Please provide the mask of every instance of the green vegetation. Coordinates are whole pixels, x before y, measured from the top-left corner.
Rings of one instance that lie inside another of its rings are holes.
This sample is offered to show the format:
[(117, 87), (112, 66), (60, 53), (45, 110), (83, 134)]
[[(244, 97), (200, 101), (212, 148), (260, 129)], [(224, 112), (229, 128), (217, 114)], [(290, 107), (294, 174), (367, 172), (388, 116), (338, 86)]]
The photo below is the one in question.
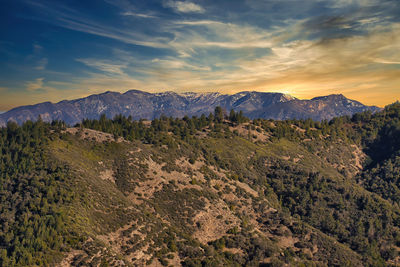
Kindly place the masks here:
[(66, 250), (73, 241), (73, 237), (66, 227), (66, 216), (63, 208), (71, 202), (74, 197), (73, 193), (68, 187), (68, 178), (69, 172), (68, 167), (48, 157), (47, 145), (52, 135), (49, 130), (58, 131), (63, 128), (63, 123), (54, 122), (51, 126), (40, 121), (35, 123), (29, 122), (20, 127), (13, 123), (8, 123), (7, 127), (0, 129), (0, 232), (0, 266), (50, 265), (61, 258), (62, 252)]
[(63, 260), (73, 265), (128, 266), (155, 264), (167, 266), (392, 266), (400, 265), (400, 179), (400, 104), (396, 103), (375, 114), (367, 112), (320, 122), (309, 120), (294, 120), (278, 121), (259, 119), (251, 121), (240, 112), (226, 111), (218, 106), (212, 115), (179, 119), (162, 116), (152, 121), (137, 121), (121, 116), (109, 119), (102, 115), (99, 120), (85, 120), (73, 129), (58, 121), (48, 124), (41, 121), (27, 122), (21, 126), (11, 123), (0, 130), (0, 266), (23, 266), (54, 265)]

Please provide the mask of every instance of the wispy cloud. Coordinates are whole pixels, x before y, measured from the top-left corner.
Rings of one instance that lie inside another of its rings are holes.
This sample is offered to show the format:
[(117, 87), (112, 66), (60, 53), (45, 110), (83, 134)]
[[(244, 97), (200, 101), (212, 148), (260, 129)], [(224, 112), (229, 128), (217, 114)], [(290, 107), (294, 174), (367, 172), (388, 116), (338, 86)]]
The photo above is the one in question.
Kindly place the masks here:
[[(300, 97), (311, 97), (319, 94), (323, 89), (330, 93), (341, 92), (370, 104), (374, 104), (367, 92), (373, 91), (385, 94), (382, 90), (388, 90), (400, 82), (400, 69), (390, 69), (379, 71), (374, 70), (373, 62), (385, 63), (395, 63), (400, 61), (399, 57), (395, 56), (400, 39), (400, 25), (393, 25), (391, 31), (374, 30), (371, 34), (364, 36), (356, 36), (332, 40), (328, 42), (300, 41), (296, 40), (288, 43), (270, 43), (271, 53), (255, 59), (240, 57), (233, 61), (229, 60), (220, 63), (207, 59), (211, 65), (199, 65), (195, 61), (189, 64), (188, 59), (184, 58), (179, 61), (173, 58), (154, 60), (145, 67), (142, 63), (141, 71), (147, 74), (147, 79), (134, 82), (139, 88), (150, 89), (198, 90), (209, 90), (215, 88), (228, 92), (251, 89), (289, 92)], [(211, 66), (221, 66), (222, 63), (223, 68), (210, 71)], [(235, 68), (228, 69), (227, 65), (234, 65)], [(360, 98), (360, 92), (365, 96)], [(198, 72), (192, 72), (195, 68)]]
[(88, 66), (96, 69), (108, 74), (117, 75), (123, 75), (124, 73), (123, 68), (127, 68), (127, 63), (122, 63), (110, 62), (93, 59), (76, 59), (76, 61), (80, 62)]
[[(212, 20), (178, 20), (165, 26), (165, 29), (172, 33), (176, 37), (168, 45), (178, 54), (180, 58), (195, 59), (199, 62), (207, 60), (211, 64), (216, 63), (215, 60), (223, 60), (229, 65), (232, 58), (240, 55), (245, 58), (251, 57), (253, 49), (265, 49), (266, 53), (271, 48), (276, 41), (276, 36), (281, 29), (281, 26), (269, 31), (255, 26), (243, 24), (229, 23)], [(225, 58), (221, 57), (225, 54)], [(228, 49), (232, 52), (227, 52)]]
[(48, 59), (47, 58), (43, 58), (39, 60), (38, 60), (37, 64), (35, 68), (37, 70), (45, 70), (48, 63)]
[(374, 61), (375, 63), (388, 64), (396, 65), (400, 65), (400, 61), (394, 61), (388, 60), (377, 58)]
[(173, 0), (165, 2), (165, 6), (172, 8), (176, 11), (178, 12), (185, 13), (204, 13), (205, 11), (205, 9), (201, 6), (192, 2), (186, 1), (171, 1)]
[(38, 78), (32, 81), (26, 82), (26, 90), (31, 91), (36, 91), (43, 88), (43, 82), (44, 78)]
[(156, 16), (148, 14), (138, 13), (131, 11), (128, 11), (121, 13), (123, 16), (130, 16), (144, 18), (156, 18)]
[(125, 43), (159, 48), (163, 48), (167, 47), (166, 44), (171, 38), (156, 36), (125, 28), (102, 23), (102, 22), (90, 19), (85, 15), (65, 6), (48, 6), (38, 2), (30, 2), (30, 4), (40, 9), (40, 12), (47, 14), (47, 16), (34, 18), (34, 19), (45, 21), (51, 24), (54, 24), (58, 26), (72, 30), (109, 38), (120, 41)]
[[(218, 90), (229, 92), (251, 89), (288, 92), (303, 97), (340, 91), (356, 94), (384, 90), (392, 92), (400, 82), (399, 64), (400, 30), (398, 14), (399, 7), (394, 0), (334, 0), (297, 2), (291, 0), (271, 1), (248, 0), (235, 3), (196, 1), (181, 1), (163, 0), (152, 2), (147, 1), (109, 0), (99, 3), (100, 8), (86, 9), (74, 5), (68, 6), (59, 3), (26, 0), (34, 11), (30, 19), (48, 23), (60, 27), (58, 32), (67, 32), (69, 37), (76, 35), (76, 45), (84, 49), (70, 49), (71, 57), (63, 59), (57, 69), (51, 69), (55, 64), (47, 50), (46, 44), (32, 41), (34, 56), (25, 61), (33, 73), (27, 76), (20, 87), (37, 95), (45, 91), (68, 97), (67, 90), (74, 96), (110, 90), (124, 91), (130, 88), (137, 88), (151, 91), (164, 90), (186, 91), (191, 90)], [(62, 72), (70, 74), (63, 77), (55, 72)], [(44, 77), (33, 80), (32, 77)], [(107, 9), (107, 16), (102, 15)]]
[[(370, 34), (336, 39), (328, 41), (296, 40), (282, 43), (280, 38), (274, 38), (276, 32), (259, 31), (255, 28), (212, 21), (202, 21), (193, 25), (210, 26), (209, 30), (220, 34), (226, 41), (231, 40), (235, 45), (219, 45), (214, 50), (217, 55), (227, 49), (234, 54), (245, 48), (244, 54), (236, 57), (228, 56), (221, 59), (217, 56), (212, 57), (210, 46), (205, 38), (197, 35), (196, 31), (186, 34), (177, 32), (177, 39), (169, 46), (177, 51), (183, 50), (187, 57), (173, 57), (155, 58), (151, 60), (141, 60), (132, 56), (129, 51), (117, 50), (113, 57), (113, 61), (108, 61), (96, 59), (79, 59), (80, 62), (104, 72), (104, 74), (93, 74), (88, 78), (76, 82), (91, 88), (105, 88), (117, 90), (123, 90), (129, 88), (139, 88), (151, 91), (158, 90), (175, 90), (179, 91), (196, 90), (208, 91), (217, 88), (222, 91), (229, 92), (251, 89), (288, 92), (300, 97), (311, 97), (319, 94), (323, 89), (330, 93), (339, 92), (346, 93), (350, 96), (356, 96), (363, 92), (366, 98), (369, 94), (364, 93), (373, 90), (382, 90), (381, 85), (385, 84), (386, 91), (396, 82), (400, 82), (400, 71), (395, 69), (378, 72), (366, 69), (367, 65), (374, 69), (373, 64), (394, 64), (400, 60), (396, 53), (397, 47), (400, 42), (400, 24), (393, 24), (390, 31), (375, 27)], [(246, 39), (264, 41), (260, 46), (266, 53), (251, 58), (249, 48), (240, 38), (246, 31), (247, 35)], [(141, 78), (137, 79), (128, 74), (133, 71), (141, 74)], [(192, 38), (194, 45), (189, 48), (185, 48), (189, 41), (185, 38)], [(205, 58), (201, 58), (200, 50), (205, 49)], [(303, 22), (299, 22), (294, 28), (302, 27)], [(362, 99), (367, 103), (373, 104), (367, 99)], [(179, 26), (187, 22), (177, 22)], [(282, 30), (276, 29), (277, 33)]]
[(48, 58), (44, 56), (44, 50), (43, 46), (35, 42), (35, 43), (32, 44), (32, 53), (31, 53), (27, 56), (25, 60), (25, 63), (28, 67), (28, 65), (32, 68), (37, 71), (42, 71), (46, 69), (48, 62)]
[(152, 37), (149, 35), (136, 32), (129, 30), (120, 29), (99, 24), (95, 22), (88, 20), (83, 20), (80, 18), (59, 18), (58, 21), (60, 26), (73, 30), (87, 33), (100, 36), (109, 38), (123, 42), (128, 44), (132, 44), (145, 46), (159, 48), (163, 48), (167, 47), (165, 43), (167, 43), (170, 39), (163, 37)]

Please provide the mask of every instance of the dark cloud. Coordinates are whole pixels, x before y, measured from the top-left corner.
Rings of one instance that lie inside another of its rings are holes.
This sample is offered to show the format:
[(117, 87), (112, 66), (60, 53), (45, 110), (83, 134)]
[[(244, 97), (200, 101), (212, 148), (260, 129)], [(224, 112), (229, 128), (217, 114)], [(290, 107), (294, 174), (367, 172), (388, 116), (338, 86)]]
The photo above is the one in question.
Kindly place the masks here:
[(325, 40), (364, 35), (368, 35), (371, 30), (375, 27), (383, 25), (388, 25), (397, 21), (399, 21), (400, 7), (398, 1), (387, 0), (385, 1), (352, 1), (347, 4), (346, 1), (340, 1), (343, 3), (334, 5), (329, 8), (329, 12), (321, 15), (310, 16), (302, 25), (303, 28), (302, 33), (310, 39), (318, 39)]
[(312, 18), (306, 21), (303, 25), (303, 30), (302, 34), (307, 34), (308, 39), (331, 39), (342, 38), (357, 35), (365, 34), (366, 32), (360, 25), (359, 21), (352, 18), (344, 15), (339, 16), (320, 16)]

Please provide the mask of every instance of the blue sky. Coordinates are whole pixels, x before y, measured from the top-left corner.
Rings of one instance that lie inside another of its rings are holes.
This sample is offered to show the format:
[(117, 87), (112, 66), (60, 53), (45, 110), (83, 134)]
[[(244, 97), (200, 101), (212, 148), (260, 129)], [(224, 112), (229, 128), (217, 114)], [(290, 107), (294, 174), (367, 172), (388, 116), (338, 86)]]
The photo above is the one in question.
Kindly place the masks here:
[(400, 98), (400, 5), (398, 0), (370, 0), (306, 1), (285, 0), (207, 1), (180, 1), (168, 0), (156, 1), (108, 0), (86, 1), (2, 0), (0, 11), (0, 110), (7, 110), (15, 106), (47, 101), (56, 101), (81, 97), (110, 90), (123, 92), (133, 88), (153, 92), (170, 90), (179, 92), (188, 91), (202, 92), (217, 91), (227, 93), (249, 90), (285, 92), (301, 98), (340, 93), (368, 104), (386, 105)]

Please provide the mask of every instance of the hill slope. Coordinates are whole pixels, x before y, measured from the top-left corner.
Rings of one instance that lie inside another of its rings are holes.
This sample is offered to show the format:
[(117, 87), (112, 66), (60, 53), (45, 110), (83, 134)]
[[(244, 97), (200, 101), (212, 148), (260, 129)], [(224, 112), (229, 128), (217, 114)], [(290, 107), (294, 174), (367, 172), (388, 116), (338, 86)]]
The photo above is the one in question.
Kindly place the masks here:
[[(336, 118), (328, 123), (308, 120), (274, 121), (257, 119), (250, 121), (237, 112), (224, 119), (220, 108), (210, 117), (172, 119), (164, 117), (154, 120), (149, 124), (142, 121), (132, 121), (122, 116), (110, 120), (103, 116), (98, 120), (86, 120), (77, 128), (66, 128), (63, 123), (55, 122), (51, 125), (39, 121), (35, 123), (27, 122), (21, 127), (11, 123), (0, 131), (1, 160), (0, 164), (1, 196), (0, 262), (2, 266), (62, 265), (127, 266), (298, 266), (310, 265), (347, 266), (382, 266), (399, 264), (400, 224), (400, 209), (397, 204), (398, 189), (395, 185), (399, 168), (397, 159), (400, 148), (397, 137), (400, 132), (400, 105), (395, 104), (376, 114), (367, 112), (348, 117)], [(382, 140), (392, 139), (383, 148)]]
[(20, 124), (28, 120), (36, 120), (40, 115), (44, 121), (61, 120), (72, 125), (79, 122), (83, 119), (98, 119), (103, 112), (109, 119), (119, 114), (130, 116), (134, 119), (150, 119), (157, 118), (162, 115), (176, 117), (190, 116), (203, 114), (207, 115), (212, 112), (216, 106), (221, 106), (228, 111), (232, 110), (241, 111), (250, 118), (280, 119), (303, 118), (310, 118), (317, 120), (330, 119), (337, 116), (350, 115), (359, 112), (370, 110), (374, 112), (380, 108), (366, 106), (356, 101), (347, 99), (342, 95), (333, 95), (306, 100), (300, 100), (285, 94), (279, 93), (243, 92), (232, 95), (225, 95), (217, 93), (187, 93), (179, 94), (171, 92), (153, 94), (136, 90), (132, 90), (122, 94), (115, 92), (109, 92), (80, 99), (60, 102), (55, 104), (48, 102), (35, 105), (18, 107), (0, 115), (0, 125), (5, 125), (7, 121), (14, 121)]

